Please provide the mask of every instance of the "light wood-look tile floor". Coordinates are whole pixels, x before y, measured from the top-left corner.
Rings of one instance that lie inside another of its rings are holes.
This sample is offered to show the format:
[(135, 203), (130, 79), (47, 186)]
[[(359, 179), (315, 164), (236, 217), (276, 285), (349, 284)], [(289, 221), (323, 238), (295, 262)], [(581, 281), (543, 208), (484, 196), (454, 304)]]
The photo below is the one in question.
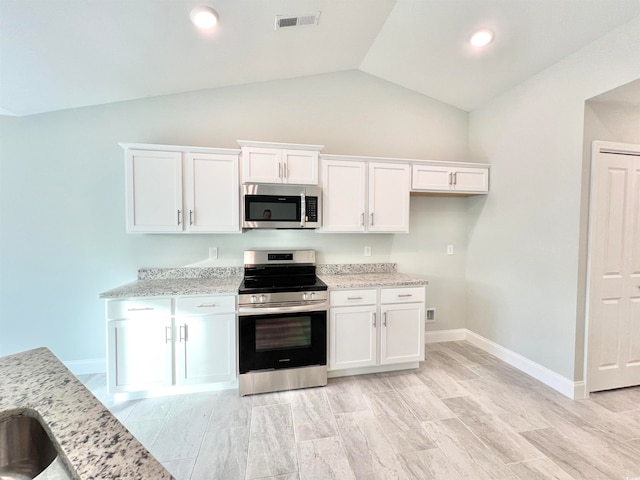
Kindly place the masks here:
[(106, 393), (104, 375), (84, 376), (80, 378), (178, 480), (233, 479), (323, 480), (328, 479), (434, 479), (587, 480), (640, 480), (640, 387), (593, 394), (586, 400), (573, 401), (466, 342), (451, 342), (427, 345), (427, 357), (418, 370), (332, 379), (326, 387), (241, 397), (236, 390), (114, 403)]

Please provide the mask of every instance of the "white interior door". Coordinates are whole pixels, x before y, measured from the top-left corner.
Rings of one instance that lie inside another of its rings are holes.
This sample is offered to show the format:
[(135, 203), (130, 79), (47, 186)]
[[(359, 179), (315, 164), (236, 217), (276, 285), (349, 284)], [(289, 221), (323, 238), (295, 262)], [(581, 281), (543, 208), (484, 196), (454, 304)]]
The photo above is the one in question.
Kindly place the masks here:
[(589, 277), (588, 376), (588, 391), (594, 391), (640, 385), (640, 145), (626, 145), (595, 141), (593, 150), (590, 216), (589, 259)]

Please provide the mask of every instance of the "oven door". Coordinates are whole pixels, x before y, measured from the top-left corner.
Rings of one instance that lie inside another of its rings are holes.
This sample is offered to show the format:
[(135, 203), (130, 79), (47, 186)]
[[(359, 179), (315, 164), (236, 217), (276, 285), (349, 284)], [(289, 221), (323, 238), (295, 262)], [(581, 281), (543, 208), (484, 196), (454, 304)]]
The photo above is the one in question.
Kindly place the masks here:
[(239, 315), (239, 373), (242, 374), (253, 371), (281, 369), (327, 364), (327, 309), (308, 311), (260, 314), (255, 309), (251, 315)]

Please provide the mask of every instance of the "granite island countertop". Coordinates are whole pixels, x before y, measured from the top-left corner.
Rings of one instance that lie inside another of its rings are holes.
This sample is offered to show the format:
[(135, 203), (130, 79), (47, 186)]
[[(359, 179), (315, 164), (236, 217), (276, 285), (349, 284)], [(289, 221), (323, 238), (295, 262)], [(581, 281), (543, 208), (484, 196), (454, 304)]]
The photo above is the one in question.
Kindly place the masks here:
[(151, 479), (158, 480), (174, 478), (93, 394), (45, 347), (0, 358), (0, 418), (19, 414), (40, 418), (58, 450), (62, 461), (75, 478), (82, 480), (99, 479)]

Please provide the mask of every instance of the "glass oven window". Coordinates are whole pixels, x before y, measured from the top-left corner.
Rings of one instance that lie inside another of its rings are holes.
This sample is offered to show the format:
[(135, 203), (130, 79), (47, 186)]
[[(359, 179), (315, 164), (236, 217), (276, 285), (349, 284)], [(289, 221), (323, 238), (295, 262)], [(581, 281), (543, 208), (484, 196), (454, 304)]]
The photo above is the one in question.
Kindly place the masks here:
[(257, 195), (245, 198), (246, 205), (245, 212), (246, 221), (288, 221), (295, 222), (300, 220), (300, 205), (301, 201), (300, 197), (294, 196), (264, 196)]
[(303, 348), (310, 348), (312, 340), (311, 316), (298, 316), (289, 318), (269, 318), (256, 320), (255, 327), (255, 346), (256, 352)]

